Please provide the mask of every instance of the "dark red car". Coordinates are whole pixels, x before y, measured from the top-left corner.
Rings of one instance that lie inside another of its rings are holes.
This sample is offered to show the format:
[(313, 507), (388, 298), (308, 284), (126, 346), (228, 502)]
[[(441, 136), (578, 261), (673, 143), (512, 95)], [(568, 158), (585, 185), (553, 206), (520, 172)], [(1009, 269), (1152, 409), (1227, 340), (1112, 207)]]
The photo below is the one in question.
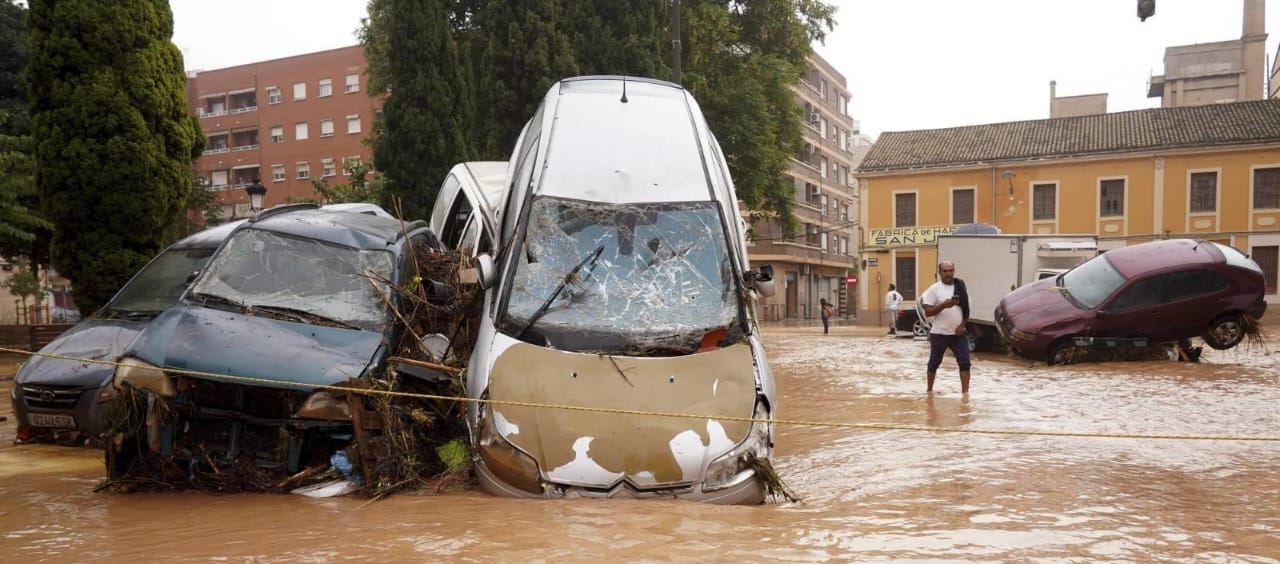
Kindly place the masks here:
[(1246, 334), (1245, 314), (1259, 318), (1265, 312), (1263, 272), (1258, 264), (1233, 247), (1206, 241), (1175, 239), (1128, 246), (1106, 252), (1057, 277), (1044, 279), (1017, 289), (1003, 297), (994, 314), (1002, 338), (1016, 354), (1032, 359), (1045, 359), (1050, 364), (1069, 363), (1081, 347), (1145, 346), (1181, 341), (1199, 336), (1212, 348), (1223, 350), (1236, 346)]

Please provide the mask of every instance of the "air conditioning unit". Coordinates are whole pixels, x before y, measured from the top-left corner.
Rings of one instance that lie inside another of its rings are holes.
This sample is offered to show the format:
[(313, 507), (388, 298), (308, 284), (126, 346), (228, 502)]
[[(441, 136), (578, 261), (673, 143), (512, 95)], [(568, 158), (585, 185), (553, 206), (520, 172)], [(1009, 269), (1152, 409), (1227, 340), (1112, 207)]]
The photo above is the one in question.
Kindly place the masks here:
[(815, 112), (808, 113), (807, 119), (809, 123), (815, 124), (819, 123), (820, 118), (819, 114)]

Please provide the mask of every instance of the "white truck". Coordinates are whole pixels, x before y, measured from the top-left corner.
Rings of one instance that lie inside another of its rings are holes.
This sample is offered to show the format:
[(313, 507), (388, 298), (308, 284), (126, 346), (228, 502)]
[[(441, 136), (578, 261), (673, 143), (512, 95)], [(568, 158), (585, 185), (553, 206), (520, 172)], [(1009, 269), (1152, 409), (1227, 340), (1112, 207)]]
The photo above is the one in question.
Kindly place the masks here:
[(953, 234), (939, 236), (937, 240), (938, 261), (952, 261), (957, 265), (957, 276), (965, 281), (970, 301), (970, 317), (967, 332), (972, 350), (981, 350), (1000, 345), (994, 319), (994, 312), (1001, 299), (1008, 293), (1019, 286), (1044, 278), (1057, 275), (1098, 254), (1097, 236), (1090, 235)]

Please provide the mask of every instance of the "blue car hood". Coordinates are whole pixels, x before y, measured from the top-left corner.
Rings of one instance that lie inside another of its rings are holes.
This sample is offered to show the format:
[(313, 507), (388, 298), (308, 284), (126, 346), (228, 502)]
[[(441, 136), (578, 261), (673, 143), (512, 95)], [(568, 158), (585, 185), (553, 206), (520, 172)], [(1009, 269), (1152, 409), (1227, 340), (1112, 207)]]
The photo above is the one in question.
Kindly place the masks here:
[[(137, 321), (113, 319), (91, 318), (78, 323), (39, 351), (43, 353), (78, 358), (113, 362), (147, 324), (147, 320)], [(56, 359), (33, 356), (25, 363), (16, 375), (16, 383), (21, 384), (39, 384), (76, 386), (83, 390), (101, 388), (109, 382), (114, 371), (114, 366), (100, 363)]]
[(320, 326), (246, 315), (187, 304), (178, 304), (152, 321), (125, 353), (158, 366), (261, 379), (268, 382), (229, 382), (247, 385), (296, 389), (335, 384), (360, 376), (379, 361), (385, 350), (382, 333)]

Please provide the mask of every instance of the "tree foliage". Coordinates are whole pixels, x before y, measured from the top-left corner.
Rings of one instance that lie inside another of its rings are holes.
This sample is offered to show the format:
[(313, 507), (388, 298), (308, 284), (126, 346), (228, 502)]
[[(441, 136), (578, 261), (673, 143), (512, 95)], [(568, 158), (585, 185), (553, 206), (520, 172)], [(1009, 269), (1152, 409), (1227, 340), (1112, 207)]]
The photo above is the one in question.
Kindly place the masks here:
[(558, 80), (578, 74), (566, 25), (562, 25), (559, 5), (554, 0), (511, 0), (484, 4), (475, 19), (485, 46), (478, 71), (480, 89), (477, 96), (478, 106), (484, 109), (476, 123), (480, 153), (485, 158), (506, 160), (523, 127), (533, 114), (550, 86)]
[(31, 61), (28, 70), (37, 185), (42, 209), (55, 226), (52, 251), (54, 267), (73, 282), (75, 300), (85, 313), (98, 307), (161, 248), (168, 229), (185, 209), (192, 187), (190, 164), (201, 133), (187, 112), (182, 55), (172, 43), (173, 16), (165, 0), (32, 0), (28, 19)]
[(349, 183), (330, 184), (326, 178), (312, 179), (312, 184), (316, 195), (315, 202), (321, 204), (363, 202), (374, 203), (382, 202), (383, 181), (381, 176), (369, 180), (370, 169), (366, 164), (357, 161), (346, 163), (345, 172), (351, 177)]
[(446, 0), (374, 0), (369, 4), (370, 14), (363, 37), (384, 60), (369, 68), (382, 76), (371, 76), (371, 86), (384, 88), (389, 94), (384, 105), (381, 119), (375, 122), (372, 141), (374, 165), (385, 176), (384, 207), (398, 204), (407, 218), (425, 217), (430, 211), (440, 183), (451, 166), (457, 162), (471, 159), (473, 154), (467, 134), (471, 119), (472, 98), (466, 74), (460, 67), (457, 47), (451, 35), (450, 20), (452, 4)]
[(805, 71), (812, 41), (820, 41), (834, 25), (834, 8), (816, 0), (735, 0), (728, 3), (708, 0), (688, 0), (684, 2), (684, 83), (697, 99), (728, 160), (738, 194), (748, 208), (772, 214), (786, 233), (794, 230), (796, 223), (792, 213), (794, 197), (793, 183), (786, 175), (791, 159), (798, 156), (803, 145), (801, 130), (802, 109), (796, 102), (793, 89)]
[(671, 40), (669, 29), (670, 0), (636, 0), (625, 2), (610, 0), (564, 0), (564, 25), (569, 35), (575, 59), (580, 73), (584, 75), (620, 75), (646, 77), (669, 80), (671, 76), (670, 62)]

